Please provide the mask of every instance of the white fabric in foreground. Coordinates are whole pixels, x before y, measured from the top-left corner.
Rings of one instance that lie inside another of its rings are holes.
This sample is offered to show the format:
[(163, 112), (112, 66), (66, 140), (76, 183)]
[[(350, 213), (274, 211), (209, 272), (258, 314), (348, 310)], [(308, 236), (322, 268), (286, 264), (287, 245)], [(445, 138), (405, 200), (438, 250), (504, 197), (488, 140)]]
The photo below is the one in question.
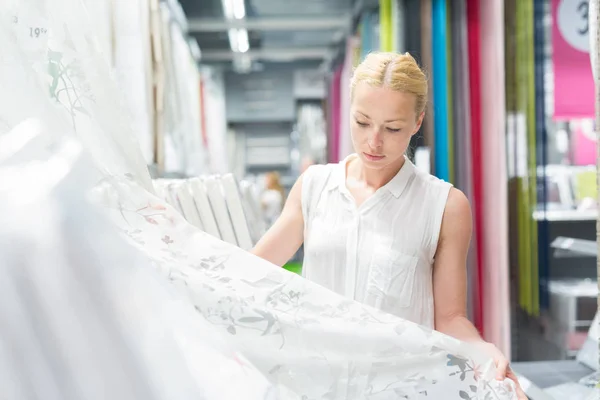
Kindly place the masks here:
[[(103, 206), (123, 235), (149, 259), (198, 310), (198, 317), (214, 325), (233, 346), (244, 354), (275, 387), (277, 398), (306, 399), (514, 399), (514, 390), (509, 383), (495, 381), (492, 361), (465, 344), (412, 323), (348, 300), (199, 231), (188, 223), (172, 208), (151, 194), (133, 133), (124, 125), (113, 122), (121, 113), (111, 79), (93, 49), (94, 42), (80, 0), (10, 0), (0, 28), (0, 58), (0, 86), (15, 89), (0, 92), (0, 121), (11, 128), (29, 116), (39, 116), (47, 129), (58, 135), (68, 132), (69, 122), (105, 178), (92, 194), (95, 202)], [(30, 26), (41, 26), (51, 39), (45, 42), (29, 41)], [(66, 106), (56, 102), (62, 89), (71, 96)], [(47, 69), (57, 60), (62, 60), (65, 69)], [(219, 378), (219, 369), (205, 372)], [(16, 13), (24, 17), (14, 23)], [(56, 85), (49, 93), (48, 82)]]
[[(212, 325), (201, 319), (189, 302), (184, 301), (149, 264), (147, 258), (127, 246), (106, 218), (84, 200), (90, 169), (78, 145), (70, 141), (54, 141), (38, 136), (41, 125), (27, 122), (11, 133), (18, 135), (33, 132), (35, 139), (27, 142), (15, 157), (0, 159), (0, 246), (0, 381), (2, 398), (25, 400), (236, 400), (243, 399), (264, 400), (277, 398), (272, 386), (245, 358), (231, 349)], [(19, 138), (0, 136), (0, 147)]]

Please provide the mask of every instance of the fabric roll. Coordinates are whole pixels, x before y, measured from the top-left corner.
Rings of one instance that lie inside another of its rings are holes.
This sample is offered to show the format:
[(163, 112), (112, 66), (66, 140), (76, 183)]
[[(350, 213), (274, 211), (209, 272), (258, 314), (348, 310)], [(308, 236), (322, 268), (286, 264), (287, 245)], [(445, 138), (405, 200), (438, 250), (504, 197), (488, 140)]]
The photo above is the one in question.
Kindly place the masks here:
[(365, 59), (368, 53), (372, 51), (373, 21), (372, 15), (369, 13), (364, 13), (361, 19), (361, 26), (360, 30), (361, 38), (361, 61)]
[(353, 153), (353, 149), (350, 132), (350, 84), (353, 72), (355, 48), (358, 42), (357, 38), (352, 36), (347, 38), (345, 55), (340, 78), (340, 93), (339, 148), (338, 159), (341, 160)]
[(517, 152), (526, 155), (526, 159), (522, 166), (517, 168), (518, 190), (519, 258), (519, 267), (521, 274), (520, 282), (522, 286), (520, 302), (523, 309), (528, 313), (535, 316), (539, 315), (539, 288), (537, 224), (533, 217), (533, 212), (537, 206), (537, 188), (536, 179), (537, 171), (535, 129), (536, 131), (535, 110), (534, 48), (533, 4), (533, 0), (517, 1), (516, 8), (516, 30), (521, 33), (516, 37), (516, 70), (518, 79), (516, 83), (516, 113), (520, 122), (516, 124), (517, 132)]
[(340, 88), (343, 68), (340, 64), (334, 73), (332, 84), (332, 131), (331, 129), (332, 137), (332, 149), (330, 162), (336, 163), (339, 162), (340, 144), (340, 130), (341, 98)]
[(141, 144), (142, 152), (147, 164), (154, 162), (156, 149), (153, 124), (154, 114), (154, 107), (152, 97), (152, 76), (153, 72), (151, 51), (149, 38), (150, 34), (150, 9), (149, 0), (134, 0), (130, 1), (113, 1), (113, 25), (114, 39), (113, 43), (114, 59), (114, 66), (121, 90), (131, 114), (138, 140)]
[(447, 97), (448, 109), (447, 113), (448, 117), (448, 166), (449, 164), (448, 179), (450, 182), (455, 183), (455, 164), (456, 160), (455, 155), (455, 125), (454, 127), (455, 110), (454, 93), (456, 82), (454, 79), (453, 62), (455, 55), (453, 51), (453, 44), (452, 42), (454, 25), (452, 19), (452, 11), (453, 5), (451, 0), (446, 0), (446, 52), (447, 74), (448, 78), (447, 83)]
[(407, 51), (406, 47), (405, 28), (406, 23), (405, 2), (401, 0), (392, 0), (392, 16), (393, 38), (393, 48), (395, 52), (403, 53)]
[(433, 115), (434, 113), (433, 107), (435, 88), (433, 80), (434, 73), (433, 69), (432, 34), (432, 0), (422, 0), (420, 3), (420, 15), (421, 59), (422, 67), (427, 71), (429, 81), (428, 104), (430, 107), (425, 114), (422, 130), (425, 145), (430, 149), (430, 164), (433, 171), (435, 168), (435, 153), (434, 126), (435, 124)]
[[(428, 74), (428, 69), (423, 63), (421, 41), (422, 37), (421, 32), (421, 18), (413, 17), (421, 14), (421, 6), (420, 2), (416, 2), (404, 0), (399, 0), (399, 7), (402, 18), (401, 24), (402, 34), (403, 51), (409, 52), (415, 59), (420, 66), (424, 69), (426, 74)], [(425, 120), (418, 134), (412, 136), (410, 141), (408, 155), (413, 162), (416, 162), (417, 152), (418, 148), (425, 145), (424, 131), (425, 131), (430, 112), (427, 107)]]
[(380, 50), (385, 52), (394, 51), (393, 44), (394, 44), (393, 35), (394, 32), (392, 22), (392, 0), (380, 0), (379, 5), (379, 24)]
[(477, 265), (477, 280), (476, 291), (482, 295), (477, 298), (474, 305), (474, 324), (485, 338), (485, 332), (483, 324), (483, 310), (482, 297), (486, 289), (483, 284), (484, 237), (483, 214), (483, 196), (481, 138), (482, 134), (481, 115), (481, 95), (480, 91), (481, 85), (480, 44), (480, 19), (479, 0), (467, 0), (468, 42), (468, 51), (470, 80), (469, 91), (471, 116), (470, 117), (471, 143), (472, 177), (472, 191), (474, 222), (474, 231)]
[[(535, 68), (534, 76), (535, 82), (535, 98), (536, 140), (540, 145), (535, 147), (539, 148), (538, 155), (540, 157), (539, 164), (544, 166), (548, 164), (548, 138), (546, 130), (546, 114), (545, 65), (546, 61), (545, 48), (547, 45), (546, 36), (545, 15), (546, 1), (542, 0), (534, 0), (534, 40), (535, 54), (534, 58)], [(545, 309), (549, 306), (549, 299), (548, 288), (550, 253), (551, 252), (550, 241), (549, 222), (545, 219), (538, 222), (538, 244), (540, 296), (540, 308)], [(547, 197), (547, 179), (541, 179), (541, 196), (544, 210)], [(594, 164), (597, 156), (593, 144), (591, 153)]]
[(483, 308), (485, 339), (493, 343), (506, 355), (510, 355), (510, 315), (508, 250), (508, 218), (505, 129), (505, 111), (504, 25), (503, 0), (486, 0), (480, 2), (481, 38), (481, 124), (485, 129), (485, 135), (482, 135), (481, 148), (482, 157), (486, 161), (483, 165), (483, 200), (484, 256), (483, 261), (485, 268), (484, 285), (487, 289), (483, 298), (484, 304)]
[[(468, 56), (467, 17), (466, 0), (456, 0), (451, 10), (452, 14), (452, 43), (455, 50), (452, 60), (453, 66), (453, 79), (455, 83), (455, 88), (453, 92), (454, 104), (453, 110), (454, 114), (453, 124), (455, 133), (454, 137), (455, 161), (455, 178), (454, 185), (464, 192), (473, 207), (474, 203), (472, 181), (471, 150), (470, 109), (469, 84), (470, 80)], [(467, 262), (468, 280), (468, 300), (467, 304), (469, 320), (475, 321), (475, 300), (482, 295), (478, 292), (477, 279), (476, 238), (474, 234), (470, 244)]]
[(433, 105), (435, 129), (434, 131), (435, 151), (435, 164), (434, 173), (438, 178), (450, 182), (449, 132), (448, 97), (448, 84), (449, 78), (448, 74), (447, 53), (447, 5), (446, 0), (432, 0), (432, 50), (433, 72), (434, 100)]

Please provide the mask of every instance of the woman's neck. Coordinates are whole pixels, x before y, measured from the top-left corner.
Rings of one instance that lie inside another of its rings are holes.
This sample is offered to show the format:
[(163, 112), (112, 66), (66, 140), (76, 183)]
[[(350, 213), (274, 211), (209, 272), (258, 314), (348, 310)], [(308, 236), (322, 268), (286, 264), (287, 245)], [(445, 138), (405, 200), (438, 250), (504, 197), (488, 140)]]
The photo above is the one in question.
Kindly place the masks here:
[(376, 190), (384, 186), (394, 178), (403, 166), (405, 162), (405, 158), (401, 157), (399, 161), (389, 165), (380, 169), (367, 168), (360, 159), (359, 157), (355, 157), (350, 159), (346, 167), (346, 173), (347, 179), (349, 179), (360, 182), (369, 187)]

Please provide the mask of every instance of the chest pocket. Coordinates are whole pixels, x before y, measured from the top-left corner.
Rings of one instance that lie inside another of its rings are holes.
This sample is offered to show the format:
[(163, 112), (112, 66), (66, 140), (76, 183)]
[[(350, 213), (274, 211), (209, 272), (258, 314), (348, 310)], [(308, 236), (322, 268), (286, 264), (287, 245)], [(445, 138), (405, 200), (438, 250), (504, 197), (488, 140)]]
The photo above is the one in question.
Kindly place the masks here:
[(405, 308), (411, 306), (413, 298), (413, 292), (415, 281), (415, 277), (418, 261), (417, 257), (411, 256), (382, 246), (381, 249), (376, 248), (371, 261), (367, 283), (367, 303), (377, 308), (393, 312), (395, 307)]

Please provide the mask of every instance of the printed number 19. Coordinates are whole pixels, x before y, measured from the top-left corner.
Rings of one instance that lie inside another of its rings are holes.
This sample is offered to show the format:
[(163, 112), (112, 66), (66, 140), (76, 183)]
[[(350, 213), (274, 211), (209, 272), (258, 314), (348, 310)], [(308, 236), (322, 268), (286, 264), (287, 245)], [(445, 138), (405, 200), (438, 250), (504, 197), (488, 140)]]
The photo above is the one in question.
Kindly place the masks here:
[(42, 28), (30, 28), (30, 37), (40, 38), (39, 37), (40, 35), (46, 32), (46, 30)]

